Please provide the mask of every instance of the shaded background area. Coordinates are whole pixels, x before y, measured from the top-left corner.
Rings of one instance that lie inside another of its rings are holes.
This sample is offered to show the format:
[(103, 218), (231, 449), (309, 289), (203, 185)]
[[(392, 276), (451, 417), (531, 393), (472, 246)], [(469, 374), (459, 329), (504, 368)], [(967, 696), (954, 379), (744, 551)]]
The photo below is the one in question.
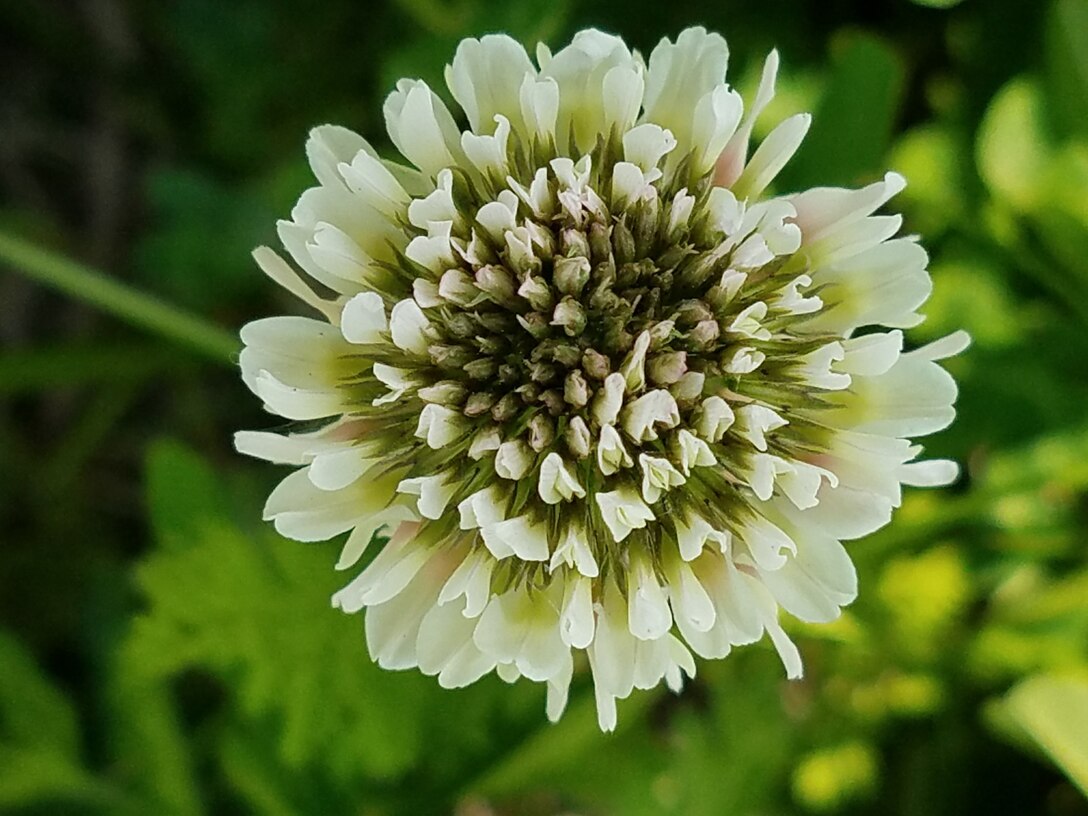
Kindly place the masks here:
[[(183, 0), (155, 3), (115, 0), (0, 0), (0, 797), (0, 812), (18, 814), (692, 814), (1088, 814), (1088, 243), (1088, 0), (847, 1), (443, 0)], [(961, 483), (940, 492), (910, 491), (892, 527), (853, 545), (862, 595), (839, 623), (816, 628), (788, 623), (806, 658), (806, 680), (788, 684), (772, 651), (756, 645), (709, 665), (679, 698), (659, 690), (622, 703), (617, 734), (598, 734), (589, 678), (578, 676), (562, 723), (543, 721), (543, 689), (491, 679), (451, 693), (424, 676), (379, 672), (366, 656), (361, 621), (328, 608), (338, 545), (284, 542), (258, 520), (264, 494), (283, 472), (232, 453), (232, 430), (274, 425), (242, 385), (220, 333), (198, 350), (74, 299), (26, 277), (13, 238), (64, 254), (233, 332), (247, 319), (300, 309), (259, 274), (249, 257), (310, 182), (302, 148), (309, 127), (330, 120), (356, 129), (385, 151), (380, 103), (399, 76), (422, 76), (435, 88), (459, 38), (499, 30), (557, 46), (588, 24), (618, 33), (643, 52), (692, 23), (722, 31), (731, 43), (731, 82), (750, 95), (764, 54), (776, 46), (784, 58), (778, 93), (759, 136), (785, 114), (812, 109), (815, 126), (776, 189), (869, 182), (891, 166), (911, 181), (896, 203), (931, 251), (935, 292), (914, 344), (966, 327), (976, 345), (949, 365), (962, 386), (958, 424), (926, 443), (930, 454), (958, 458), (966, 467)]]

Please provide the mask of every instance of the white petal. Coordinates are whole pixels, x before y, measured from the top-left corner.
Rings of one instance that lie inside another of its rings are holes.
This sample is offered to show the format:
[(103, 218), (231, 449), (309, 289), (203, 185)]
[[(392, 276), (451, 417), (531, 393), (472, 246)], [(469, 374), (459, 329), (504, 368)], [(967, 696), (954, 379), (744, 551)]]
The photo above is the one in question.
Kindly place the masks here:
[(672, 625), (672, 616), (665, 591), (658, 581), (649, 558), (645, 553), (636, 551), (631, 554), (630, 569), (628, 576), (628, 626), (631, 633), (640, 640), (656, 640), (664, 635)]
[(582, 499), (585, 495), (585, 490), (570, 471), (560, 455), (555, 452), (551, 452), (545, 458), (540, 468), (538, 478), (538, 492), (542, 500), (547, 504), (558, 504), (564, 501), (569, 501), (576, 496)]
[(683, 561), (692, 561), (701, 555), (705, 545), (709, 542), (713, 542), (721, 552), (725, 553), (729, 551), (731, 536), (727, 531), (721, 531), (714, 529), (704, 518), (689, 510), (680, 518), (674, 517), (673, 521), (676, 529), (679, 553)]
[(387, 330), (387, 322), (382, 298), (374, 292), (358, 293), (345, 303), (340, 319), (341, 331), (348, 342), (356, 344), (369, 344), (381, 342), (383, 333)]
[(514, 518), (484, 526), (482, 532), (485, 545), (498, 558), (506, 557), (512, 554), (525, 561), (548, 561), (549, 553), (547, 530), (543, 525), (531, 523), (527, 516), (519, 516)]
[(647, 503), (652, 504), (659, 500), (662, 494), (686, 482), (686, 478), (666, 459), (659, 457), (653, 457), (643, 453), (639, 455), (639, 465), (643, 473), (641, 489), (643, 497)]
[(446, 81), (454, 98), (466, 113), (471, 130), (480, 133), (492, 124), (496, 114), (510, 115), (514, 111), (518, 111), (521, 88), (526, 79), (532, 79), (536, 72), (524, 48), (516, 41), (507, 35), (487, 35), (479, 39), (470, 38), (462, 40), (458, 46), (452, 63), (446, 71)]
[(939, 460), (906, 463), (900, 467), (898, 477), (904, 484), (921, 487), (932, 487), (943, 486), (953, 483), (959, 476), (959, 465), (951, 460)]
[(680, 421), (678, 405), (674, 397), (667, 391), (658, 389), (648, 392), (632, 402), (624, 410), (621, 425), (630, 438), (638, 442), (658, 439), (655, 424), (667, 428), (675, 427)]
[(533, 451), (524, 440), (513, 440), (502, 443), (497, 450), (494, 463), (496, 473), (500, 478), (517, 481), (527, 474), (531, 468), (535, 459)]
[(397, 302), (392, 309), (389, 322), (390, 330), (393, 342), (398, 348), (420, 355), (425, 355), (427, 351), (427, 341), (423, 331), (431, 325), (420, 308), (413, 299), (407, 299)]
[(375, 155), (374, 151), (364, 138), (349, 129), (335, 125), (323, 125), (313, 128), (310, 132), (305, 151), (312, 171), (317, 179), (324, 185), (331, 186), (343, 185), (343, 181), (337, 166), (343, 162), (351, 162), (358, 153), (371, 156)]
[(505, 517), (504, 511), (505, 501), (500, 490), (497, 486), (493, 485), (473, 494), (459, 503), (458, 508), (460, 515), (460, 528), (464, 530), (475, 529), (502, 521)]
[(454, 120), (438, 96), (422, 81), (401, 80), (392, 94), (387, 98), (384, 108), (387, 129), (391, 139), (401, 154), (422, 171), (433, 176), (443, 169), (455, 166), (460, 155), (459, 134)]
[(416, 437), (425, 440), (428, 446), (434, 449), (440, 449), (459, 438), (464, 431), (464, 418), (457, 412), (444, 406), (433, 404), (427, 404), (422, 409), (415, 433)]
[(423, 518), (434, 519), (440, 519), (446, 507), (456, 491), (457, 484), (450, 479), (448, 473), (430, 476), (416, 477), (402, 480), (397, 487), (398, 492), (419, 497), (417, 504), (418, 509)]
[(592, 582), (584, 576), (576, 576), (567, 580), (560, 620), (560, 634), (564, 643), (574, 648), (585, 649), (593, 641), (595, 624), (592, 602)]
[(600, 430), (597, 451), (598, 467), (605, 476), (618, 472), (619, 469), (633, 466), (633, 461), (623, 445), (622, 438), (612, 425), (603, 425)]
[(780, 123), (763, 141), (732, 188), (738, 198), (756, 199), (773, 180), (793, 155), (799, 147), (811, 124), (811, 114), (801, 113), (793, 116)]
[(624, 393), (626, 386), (624, 376), (616, 371), (606, 377), (602, 387), (594, 397), (591, 408), (591, 412), (594, 419), (599, 425), (614, 425), (618, 417), (623, 404)]
[(289, 419), (302, 420), (321, 419), (342, 413), (345, 409), (342, 395), (334, 391), (318, 391), (299, 388), (286, 385), (266, 370), (259, 370), (254, 381), (254, 390), (272, 412)]
[(712, 443), (719, 442), (727, 431), (735, 422), (735, 414), (726, 401), (716, 395), (704, 400), (693, 416), (693, 428), (704, 439)]
[(624, 540), (632, 530), (644, 528), (647, 522), (655, 517), (649, 507), (631, 490), (626, 487), (615, 491), (597, 493), (595, 497), (603, 520), (617, 543)]
[(759, 451), (767, 451), (766, 434), (772, 431), (785, 426), (788, 422), (771, 409), (757, 404), (750, 404), (739, 407), (736, 412), (736, 421), (733, 427), (734, 432), (751, 443)]

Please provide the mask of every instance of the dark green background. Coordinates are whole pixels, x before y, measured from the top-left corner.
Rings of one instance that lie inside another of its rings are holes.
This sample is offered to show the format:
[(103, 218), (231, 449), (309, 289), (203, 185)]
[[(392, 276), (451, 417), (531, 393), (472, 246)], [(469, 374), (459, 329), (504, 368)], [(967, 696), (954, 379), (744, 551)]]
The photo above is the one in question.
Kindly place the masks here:
[[(1088, 1), (658, 0), (390, 0), (0, 1), (0, 812), (18, 814), (708, 814), (1087, 814), (1088, 705)], [(283, 471), (233, 454), (231, 431), (275, 425), (243, 387), (227, 351), (202, 352), (33, 281), (10, 251), (12, 238), (63, 254), (231, 331), (255, 317), (303, 310), (261, 276), (247, 254), (258, 243), (275, 243), (274, 225), (310, 181), (302, 150), (308, 128), (327, 121), (354, 127), (386, 151), (381, 102), (399, 76), (422, 76), (436, 87), (459, 38), (499, 30), (556, 47), (589, 24), (620, 34), (643, 52), (690, 24), (704, 24), (729, 38), (732, 82), (751, 95), (766, 51), (781, 50), (780, 92), (756, 136), (786, 114), (812, 109), (814, 128), (776, 188), (867, 183), (892, 166), (911, 182), (895, 203), (931, 251), (935, 293), (915, 344), (967, 327), (976, 344), (948, 365), (962, 385), (959, 421), (927, 446), (964, 464), (964, 478), (941, 492), (911, 491), (891, 528), (851, 546), (861, 577), (860, 598), (840, 623), (819, 628), (788, 624), (806, 659), (806, 680), (788, 684), (772, 651), (761, 644), (709, 665), (679, 698), (658, 689), (621, 704), (617, 734), (598, 734), (588, 677), (576, 676), (569, 711), (557, 727), (544, 721), (542, 688), (489, 679), (461, 692), (442, 692), (430, 678), (377, 671), (366, 657), (361, 622), (329, 608), (337, 546), (283, 542), (258, 520), (263, 496)]]

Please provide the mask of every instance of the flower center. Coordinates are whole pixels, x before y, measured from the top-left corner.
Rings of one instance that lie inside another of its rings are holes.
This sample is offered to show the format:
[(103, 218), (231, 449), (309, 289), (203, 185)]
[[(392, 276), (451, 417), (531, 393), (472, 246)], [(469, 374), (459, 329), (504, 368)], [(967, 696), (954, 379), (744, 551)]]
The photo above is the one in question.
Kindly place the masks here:
[[(389, 271), (388, 295), (396, 301), (390, 321), (395, 346), (375, 349), (374, 381), (364, 381), (364, 414), (377, 405), (393, 421), (406, 400), (420, 416), (418, 434), (432, 451), (404, 446), (393, 464), (456, 486), (449, 501), (460, 504), (501, 479), (510, 487), (488, 495), (503, 504), (503, 518), (526, 515), (548, 533), (547, 553), (558, 550), (565, 530), (585, 531), (596, 561), (627, 560), (627, 547), (641, 545), (656, 559), (664, 528), (647, 520), (692, 509), (725, 531), (746, 523), (746, 501), (736, 491), (749, 483), (759, 454), (805, 459), (804, 422), (791, 434), (770, 434), (790, 423), (790, 406), (820, 404), (803, 376), (805, 356), (818, 353), (829, 340), (817, 332), (789, 330), (822, 308), (821, 299), (800, 293), (810, 282), (794, 253), (801, 238), (790, 206), (780, 200), (747, 207), (706, 175), (692, 177), (689, 159), (667, 155), (675, 143), (666, 130), (646, 124), (643, 141), (658, 141), (642, 164), (618, 160), (614, 138), (576, 162), (552, 153), (529, 164), (515, 177), (507, 171), (518, 162), (498, 162), (494, 173), (439, 172), (435, 191), (410, 202), (407, 249)], [(514, 581), (538, 570), (530, 558), (509, 560)], [(456, 513), (434, 518), (436, 541), (457, 527)], [(516, 144), (502, 151), (509, 158), (525, 154)]]

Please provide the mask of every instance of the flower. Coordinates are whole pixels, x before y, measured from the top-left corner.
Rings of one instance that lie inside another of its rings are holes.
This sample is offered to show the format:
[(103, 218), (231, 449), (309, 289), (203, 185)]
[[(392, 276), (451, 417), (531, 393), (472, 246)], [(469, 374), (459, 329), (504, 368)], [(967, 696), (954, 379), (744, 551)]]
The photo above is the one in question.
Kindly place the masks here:
[(937, 362), (967, 346), (962, 332), (908, 352), (900, 330), (916, 325), (930, 289), (926, 253), (912, 237), (895, 237), (902, 219), (874, 213), (904, 186), (895, 173), (859, 190), (820, 188), (783, 196), (763, 195), (809, 128), (807, 114), (785, 119), (748, 155), (753, 125), (773, 95), (778, 55), (768, 56), (757, 95), (748, 109), (724, 81), (728, 50), (723, 38), (696, 27), (657, 45), (646, 62), (616, 37), (588, 29), (555, 54), (540, 45), (535, 66), (521, 46), (504, 35), (462, 41), (445, 77), (469, 124), (466, 131), (424, 81), (402, 80), (384, 105), (389, 137), (410, 166), (384, 160), (359, 136), (335, 125), (314, 129), (306, 149), (318, 186), (306, 191), (278, 232), (294, 266), (264, 247), (254, 253), (260, 268), (321, 315), (262, 319), (243, 328), (242, 377), (270, 412), (304, 424), (284, 433), (242, 432), (239, 451), (298, 468), (272, 493), (264, 512), (282, 534), (309, 542), (349, 532), (338, 567), (351, 568), (383, 528), (390, 539), (332, 602), (349, 613), (366, 608), (366, 636), (373, 659), (388, 669), (417, 667), (446, 687), (463, 686), (490, 672), (546, 684), (548, 717), (562, 714), (577, 656), (584, 651), (593, 675), (601, 728), (616, 726), (616, 700), (664, 681), (675, 690), (696, 671), (694, 656), (717, 658), (768, 635), (791, 678), (802, 675), (800, 655), (779, 624), (780, 610), (806, 621), (831, 621), (856, 595), (855, 571), (843, 545), (888, 523), (906, 485), (940, 485), (956, 478), (953, 462), (916, 460), (922, 449), (908, 440), (951, 423), (957, 386)]

